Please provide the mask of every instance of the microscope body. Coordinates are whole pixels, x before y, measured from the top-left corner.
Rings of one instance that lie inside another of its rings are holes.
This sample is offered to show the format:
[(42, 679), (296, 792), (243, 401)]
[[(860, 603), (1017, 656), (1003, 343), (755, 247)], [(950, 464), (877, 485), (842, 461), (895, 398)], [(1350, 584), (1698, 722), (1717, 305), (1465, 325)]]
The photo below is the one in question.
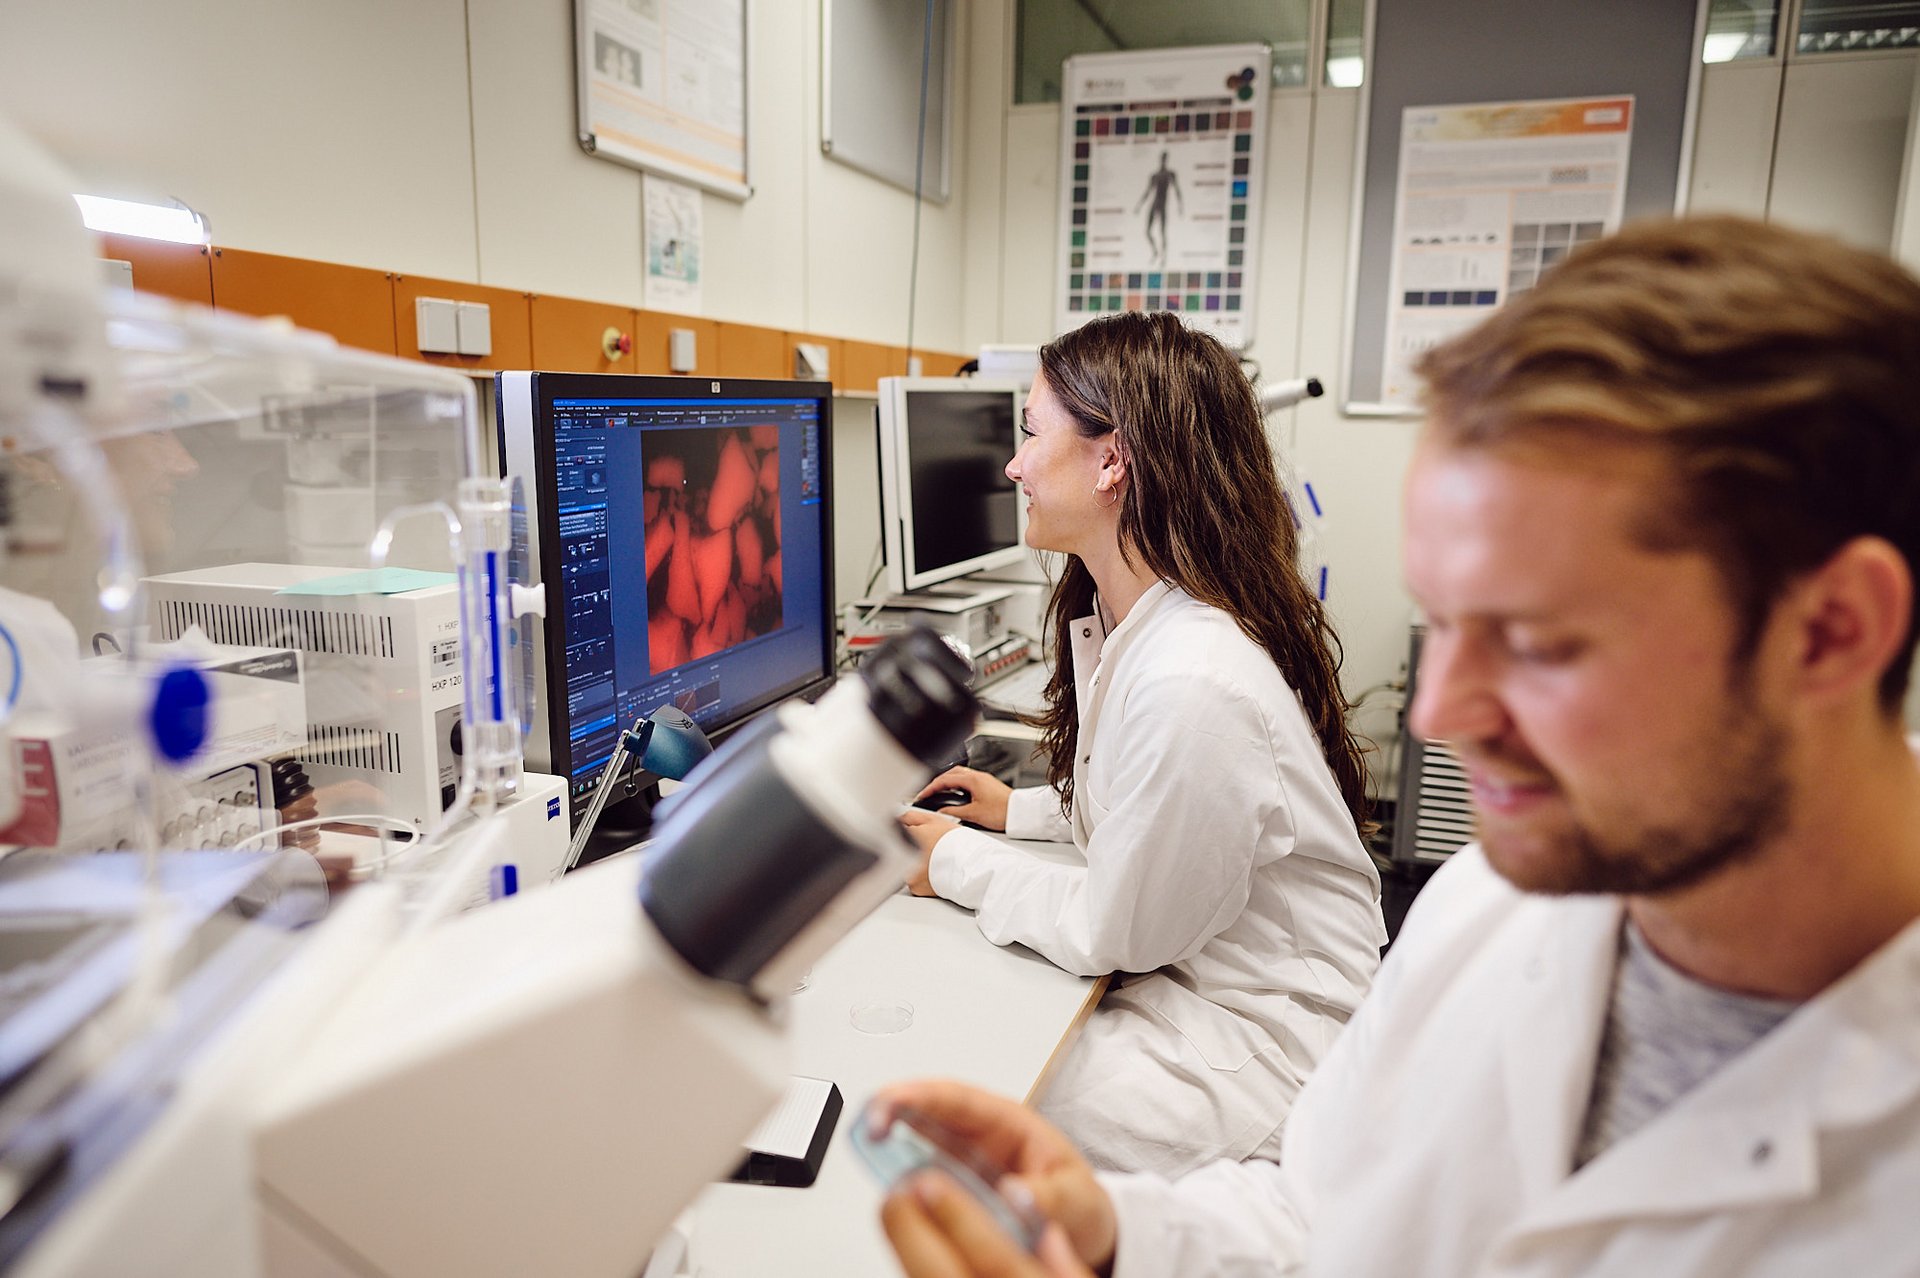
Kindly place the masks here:
[(656, 819), (656, 839), (646, 853), (592, 864), (546, 889), (492, 904), (402, 939), (355, 986), (257, 1116), (254, 1144), (266, 1273), (364, 1273), (327, 1267), (328, 1256), (351, 1255), (378, 1274), (517, 1275), (538, 1272), (626, 1278), (701, 1186), (724, 1175), (741, 1157), (742, 1141), (784, 1092), (789, 1072), (778, 1007), (807, 966), (901, 883), (918, 858), (895, 820), (897, 806), (967, 735), (976, 712), (960, 659), (924, 630), (880, 654), (814, 705), (790, 703), (708, 759)]

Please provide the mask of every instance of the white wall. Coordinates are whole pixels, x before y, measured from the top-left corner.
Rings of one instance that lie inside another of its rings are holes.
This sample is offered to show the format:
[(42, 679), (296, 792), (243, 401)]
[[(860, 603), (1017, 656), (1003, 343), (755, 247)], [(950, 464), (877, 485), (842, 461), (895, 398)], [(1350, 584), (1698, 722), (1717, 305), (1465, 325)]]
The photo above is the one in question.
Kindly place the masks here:
[(1905, 51), (1830, 57), (1788, 64), (1759, 61), (1727, 63), (1704, 68), (1688, 208), (1764, 217), (1832, 234), (1862, 246), (1884, 250), (1893, 246), (1895, 214), (1915, 90), (1916, 55)]
[(1891, 247), (1900, 173), (1915, 78), (1915, 58), (1910, 54), (1800, 63), (1787, 67), (1781, 100), (1768, 214), (1773, 219), (1832, 234), (1862, 246), (1885, 251)]
[(476, 254), (462, 0), (415, 0), (393, 6), (358, 0), (319, 5), (221, 0), (66, 4), (56, 0), (10, 0), (0, 11), (0, 106), (98, 193), (181, 198), (208, 215), (219, 243), (265, 251), (471, 279)]
[[(0, 12), (0, 105), (99, 193), (180, 197), (209, 216), (218, 244), (632, 305), (641, 304), (640, 174), (581, 153), (575, 139), (570, 5), (563, 0), (340, 0), (302, 5), (280, 0), (9, 0)], [(751, 200), (705, 196), (705, 313), (720, 318), (905, 345), (912, 196), (826, 159), (819, 151), (820, 5), (802, 0), (754, 0), (749, 44)], [(923, 206), (916, 345), (960, 351), (967, 280), (964, 201)], [(970, 118), (965, 48), (956, 85), (956, 119)], [(965, 191), (969, 150), (955, 156), (955, 182)]]

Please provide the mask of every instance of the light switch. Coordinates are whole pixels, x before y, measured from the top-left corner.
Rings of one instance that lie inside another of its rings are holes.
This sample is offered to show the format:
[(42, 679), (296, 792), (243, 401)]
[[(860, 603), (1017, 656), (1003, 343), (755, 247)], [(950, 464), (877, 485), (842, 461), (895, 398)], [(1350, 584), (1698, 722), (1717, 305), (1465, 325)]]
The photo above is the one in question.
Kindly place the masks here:
[(831, 377), (829, 348), (825, 343), (799, 342), (795, 346), (794, 377), (802, 379), (825, 380)]
[(490, 318), (490, 308), (487, 304), (462, 301), (457, 304), (458, 353), (471, 356), (486, 356), (492, 354)]
[(456, 304), (451, 300), (418, 296), (416, 301), (417, 348), (423, 353), (458, 353), (459, 347)]
[(697, 334), (695, 330), (676, 328), (669, 331), (669, 370), (678, 374), (693, 372), (697, 364)]

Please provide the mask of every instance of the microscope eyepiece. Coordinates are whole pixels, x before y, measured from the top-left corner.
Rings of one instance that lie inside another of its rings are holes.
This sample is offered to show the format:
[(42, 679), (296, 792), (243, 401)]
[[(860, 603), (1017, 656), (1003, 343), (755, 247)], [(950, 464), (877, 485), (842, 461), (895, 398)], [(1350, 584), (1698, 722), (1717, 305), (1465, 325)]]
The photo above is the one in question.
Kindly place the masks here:
[(870, 708), (874, 716), (905, 751), (932, 767), (954, 757), (972, 732), (978, 704), (968, 685), (971, 670), (968, 662), (930, 630), (917, 627), (883, 645), (861, 668), (860, 675), (867, 687)]
[(751, 724), (711, 757), (661, 812), (640, 888), (641, 904), (658, 933), (695, 971), (768, 998), (791, 989), (791, 974), (899, 885), (916, 860), (894, 819), (900, 801), (957, 752), (974, 725), (978, 705), (967, 685), (969, 664), (931, 631), (917, 629), (891, 639), (868, 659), (857, 681), (844, 679), (814, 705), (791, 703)]

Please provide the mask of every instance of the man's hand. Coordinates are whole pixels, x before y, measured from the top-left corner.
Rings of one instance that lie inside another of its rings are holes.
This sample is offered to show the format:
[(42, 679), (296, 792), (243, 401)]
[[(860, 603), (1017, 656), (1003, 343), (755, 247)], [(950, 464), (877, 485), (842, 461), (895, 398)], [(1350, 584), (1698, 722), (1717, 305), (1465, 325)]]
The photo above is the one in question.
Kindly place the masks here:
[(1092, 1272), (1075, 1252), (1060, 1224), (1048, 1224), (1035, 1254), (1030, 1256), (1000, 1229), (973, 1197), (942, 1173), (929, 1171), (918, 1174), (888, 1197), (882, 1208), (882, 1223), (908, 1278), (1093, 1278)]
[(930, 882), (930, 861), (934, 846), (942, 836), (959, 827), (959, 822), (941, 815), (916, 809), (907, 809), (899, 818), (902, 826), (919, 847), (921, 855), (920, 864), (908, 877), (907, 884), (913, 894), (919, 896), (937, 896)]
[(963, 1190), (938, 1172), (919, 1175), (888, 1198), (881, 1216), (890, 1240), (911, 1278), (954, 1278), (959, 1275), (1080, 1275), (1110, 1265), (1115, 1249), (1116, 1227), (1111, 1203), (1091, 1169), (1062, 1133), (1024, 1106), (959, 1083), (928, 1080), (887, 1087), (874, 1102), (880, 1116), (902, 1105), (925, 1113), (972, 1144), (986, 1160), (1010, 1171), (1000, 1189), (1011, 1196), (1024, 1194), (1051, 1223), (1036, 1257), (1027, 1256)]

